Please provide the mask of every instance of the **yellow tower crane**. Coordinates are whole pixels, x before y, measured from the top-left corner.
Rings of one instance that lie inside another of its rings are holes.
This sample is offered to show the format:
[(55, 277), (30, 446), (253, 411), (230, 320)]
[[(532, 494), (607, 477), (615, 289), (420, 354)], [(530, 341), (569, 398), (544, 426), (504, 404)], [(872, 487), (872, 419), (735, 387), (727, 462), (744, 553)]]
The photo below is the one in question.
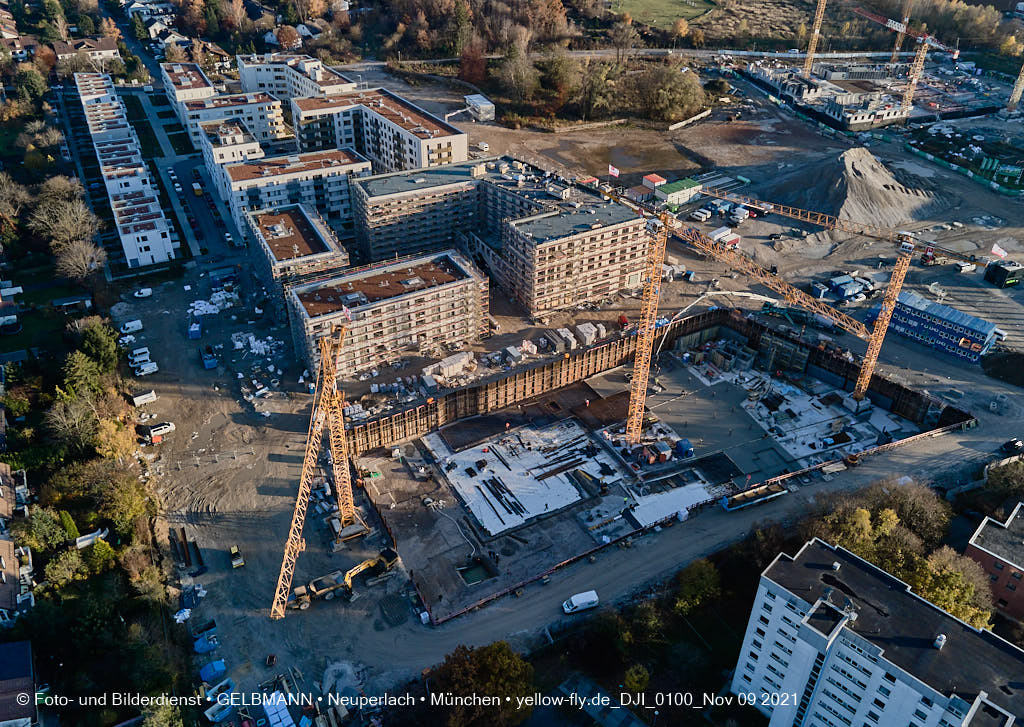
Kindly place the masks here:
[(904, 0), (902, 7), (902, 28), (897, 29), (897, 33), (890, 61), (891, 65), (897, 63), (899, 59), (899, 55), (906, 35), (906, 28), (909, 27), (909, 17), (912, 4), (912, 0)]
[(811, 34), (808, 43), (807, 52), (802, 72), (803, 78), (809, 78), (812, 70), (815, 54), (820, 36), (820, 32), (826, 7), (826, 0), (817, 0), (817, 4)]
[(1008, 111), (1014, 111), (1017, 107), (1024, 91), (1024, 67), (1023, 65), (1013, 87), (1012, 91), (1008, 100), (1007, 107)]
[(337, 365), (346, 330), (343, 324), (318, 340), (320, 359), (304, 456), (296, 501), (270, 615), (272, 619), (284, 618), (298, 556), (306, 548), (302, 533), (321, 449), (324, 426), (328, 429), (334, 483), (340, 524), (339, 539), (348, 539), (365, 533), (366, 529), (356, 510), (353, 496), (343, 412), (344, 396), (337, 383)]

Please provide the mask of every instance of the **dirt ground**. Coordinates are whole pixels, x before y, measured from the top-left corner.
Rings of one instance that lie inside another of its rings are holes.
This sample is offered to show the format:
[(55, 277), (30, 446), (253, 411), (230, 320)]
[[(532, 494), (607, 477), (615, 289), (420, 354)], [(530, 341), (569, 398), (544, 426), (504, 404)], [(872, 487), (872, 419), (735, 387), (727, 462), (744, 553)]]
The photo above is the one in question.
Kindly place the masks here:
[[(691, 558), (732, 539), (727, 530), (791, 508), (785, 503), (722, 523), (718, 514), (701, 515), (685, 534), (654, 535), (642, 546), (657, 559), (626, 553), (602, 555), (600, 571), (585, 563), (555, 578), (551, 588), (510, 604), (503, 602), (437, 630), (415, 623), (403, 574), (369, 590), (353, 604), (321, 603), (302, 613), (290, 612), (284, 621), (270, 621), (268, 614), (292, 511), (308, 423), (309, 396), (297, 381), (303, 372), (289, 348), (286, 328), (272, 321), (250, 320), (258, 292), (249, 258), (242, 256), (213, 264), (200, 262), (184, 279), (160, 285), (151, 299), (129, 301), (124, 318), (141, 318), (146, 326), (138, 344), (149, 346), (161, 372), (138, 382), (140, 390), (154, 389), (161, 398), (143, 409), (156, 421), (175, 421), (176, 431), (161, 445), (144, 448), (163, 503), (165, 528), (182, 528), (200, 547), (208, 571), (196, 579), (209, 593), (194, 612), (197, 621), (216, 617), (222, 642), (216, 657), (226, 659), (232, 677), (244, 691), (289, 666), (301, 671), (309, 688), (347, 664), (368, 690), (412, 677), (460, 643), (484, 643), (495, 638), (527, 638), (560, 616), (557, 601), (598, 581), (610, 596), (621, 597), (680, 562), (682, 547)], [(690, 153), (706, 156), (730, 174), (743, 174), (754, 180), (754, 193), (785, 168), (799, 168), (847, 148), (766, 104), (755, 100), (750, 114), (731, 124), (717, 118), (675, 133), (629, 128), (561, 135), (505, 130), (486, 124), (467, 124), (472, 143), (488, 140), (494, 153), (518, 153), (549, 167), (553, 162), (575, 172), (598, 173), (611, 161), (627, 175), (671, 171), (674, 179), (698, 168)], [(958, 198), (935, 219), (914, 221), (915, 230), (960, 220), (964, 229), (930, 230), (938, 242), (984, 252), (996, 241), (1013, 256), (1024, 257), (1024, 207), (909, 155), (895, 144), (870, 149), (890, 167), (952, 189)], [(743, 225), (741, 247), (764, 264), (776, 264), (792, 282), (803, 284), (835, 269), (867, 268), (881, 256), (892, 260), (892, 247), (857, 240), (810, 256), (798, 245), (785, 254), (772, 249), (770, 234), (790, 234), (791, 222), (772, 217)], [(996, 291), (975, 276), (959, 276), (951, 266), (925, 268), (913, 266), (907, 287), (924, 292), (935, 282), (964, 310), (993, 318), (1011, 335), (1008, 343), (1020, 345), (1024, 335), (1024, 290)], [(966, 405), (985, 409), (997, 383), (896, 336), (882, 351), (882, 364), (905, 380), (931, 387), (941, 396), (958, 387)], [(661, 309), (667, 316), (714, 290), (750, 291), (750, 285), (718, 264), (696, 257), (676, 241), (669, 243), (668, 258), (696, 271), (696, 283), (673, 282), (663, 287)], [(321, 518), (310, 517), (305, 534), (307, 549), (300, 556), (296, 583), (354, 564), (378, 551), (385, 541), (380, 525), (370, 517), (373, 533), (333, 556), (326, 547)], [(241, 305), (208, 318), (202, 341), (186, 339), (186, 310), (190, 301), (210, 296), (205, 270), (233, 263), (243, 266)], [(988, 427), (933, 445), (929, 460), (908, 452), (898, 455), (908, 474), (954, 463), (969, 457), (982, 458), (1007, 436), (994, 417)], [(503, 330), (479, 347), (493, 351), (540, 332), (496, 290), (490, 305)], [(612, 323), (621, 311), (632, 318), (640, 305), (636, 298), (620, 295), (602, 309), (552, 317), (545, 329), (573, 320)], [(269, 359), (231, 347), (230, 335), (240, 331), (285, 342)], [(219, 345), (220, 367), (207, 372), (199, 365), (196, 343)], [(239, 387), (254, 379), (271, 385), (271, 396), (252, 402), (242, 398)], [(445, 89), (432, 110), (455, 109), (462, 97)], [(244, 569), (230, 569), (229, 546), (238, 544), (247, 561)], [(407, 623), (394, 625), (383, 614), (397, 604), (406, 607)], [(395, 89), (425, 99), (437, 89)], [(349, 394), (357, 398), (370, 384), (345, 384)], [(279, 656), (275, 669), (264, 666), (269, 653)], [(803, 494), (792, 506), (810, 507)], [(866, 481), (868, 466), (855, 474)], [(854, 350), (860, 343), (846, 337)]]

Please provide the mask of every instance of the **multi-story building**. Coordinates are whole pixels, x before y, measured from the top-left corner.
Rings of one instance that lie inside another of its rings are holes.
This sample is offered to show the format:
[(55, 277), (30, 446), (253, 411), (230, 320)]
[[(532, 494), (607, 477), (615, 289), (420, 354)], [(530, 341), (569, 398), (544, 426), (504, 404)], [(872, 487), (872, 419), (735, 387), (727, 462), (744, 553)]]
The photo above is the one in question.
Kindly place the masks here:
[(291, 287), (316, 280), (335, 277), (348, 267), (349, 259), (345, 248), (341, 246), (333, 232), (315, 212), (301, 205), (292, 205), (247, 213), (246, 217), (253, 236), (262, 252), (262, 274), (275, 291), (275, 302), (279, 313), (285, 312), (285, 294)]
[(226, 165), (265, 157), (264, 150), (248, 130), (243, 122), (237, 119), (221, 119), (200, 124), (201, 133), (198, 146), (203, 155), (205, 165), (213, 180), (219, 196), (226, 201), (230, 200), (231, 194), (230, 179), (225, 170)]
[(175, 257), (180, 244), (172, 238), (170, 225), (163, 213), (149, 170), (142, 157), (139, 142), (127, 118), (125, 108), (117, 96), (110, 76), (93, 73), (75, 73), (75, 80), (114, 218), (114, 222), (128, 267), (137, 267), (167, 262)]
[(987, 516), (971, 537), (964, 554), (978, 562), (989, 576), (991, 589), (996, 600), (996, 608), (1010, 618), (1024, 622), (1024, 537), (1024, 501), (1017, 505), (1004, 523)]
[(973, 628), (913, 593), (908, 585), (848, 551), (815, 539), (804, 545), (794, 558), (782, 553), (762, 574), (730, 689), (770, 718), (770, 727), (1011, 727), (1024, 715), (1024, 652), (988, 630)]
[(19, 511), (22, 517), (26, 516), (28, 494), (24, 471), (13, 472), (7, 463), (0, 463), (0, 627), (11, 625), (18, 617), (34, 606), (32, 553), (29, 547), (15, 543), (9, 526)]
[(645, 257), (647, 235), (645, 221), (628, 207), (603, 200), (597, 193), (515, 160), (494, 159), (358, 179), (353, 184), (357, 247), (363, 259), (373, 260), (456, 245), (467, 251), (523, 308), (535, 316), (640, 286)]
[(185, 102), (212, 98), (217, 92), (213, 84), (198, 65), (194, 63), (160, 63), (161, 75), (165, 91), (180, 122), (183, 126), (187, 126), (187, 118), (184, 108)]
[(192, 100), (183, 102), (185, 125), (196, 147), (200, 147), (202, 132), (200, 127), (203, 123), (225, 119), (236, 119), (244, 122), (248, 130), (256, 140), (264, 144), (273, 144), (292, 137), (285, 122), (280, 101), (264, 92), (251, 93), (219, 95), (203, 99)]
[(372, 161), (376, 174), (431, 167), (460, 162), (468, 160), (468, 142), (466, 134), (406, 100), (382, 88), (378, 88), (322, 97), (293, 98), (291, 102), (293, 123), (298, 147), (302, 151), (351, 147)]
[(297, 97), (323, 96), (354, 91), (357, 87), (356, 83), (326, 66), (320, 61), (306, 55), (283, 53), (240, 55), (236, 57), (242, 90), (249, 92), (266, 92), (283, 101)]
[(370, 162), (350, 150), (339, 149), (281, 156), (256, 158), (241, 162), (224, 165), (222, 171), (228, 187), (226, 199), (239, 230), (248, 230), (245, 212), (294, 204), (301, 204), (318, 212), (343, 240), (352, 237), (353, 231), (350, 179), (370, 174)]
[(997, 339), (997, 329), (994, 324), (945, 305), (930, 301), (910, 292), (901, 292), (894, 310), (889, 329), (930, 347), (965, 360), (975, 363), (988, 351)]
[(319, 365), (318, 340), (331, 332), (334, 326), (344, 324), (347, 329), (338, 364), (339, 374), (347, 376), (359, 371), (410, 355), (439, 353), (443, 343), (460, 346), (479, 339), (488, 329), (488, 280), (468, 259), (452, 249), (438, 254), (406, 258), (393, 262), (354, 269), (334, 278), (292, 287), (287, 294), (294, 345), (312, 371)]

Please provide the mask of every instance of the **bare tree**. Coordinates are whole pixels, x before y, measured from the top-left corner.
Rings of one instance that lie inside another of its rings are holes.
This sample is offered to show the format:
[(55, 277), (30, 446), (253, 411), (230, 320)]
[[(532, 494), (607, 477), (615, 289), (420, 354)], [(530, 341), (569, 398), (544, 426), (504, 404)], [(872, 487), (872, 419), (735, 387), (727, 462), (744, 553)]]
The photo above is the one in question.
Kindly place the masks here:
[(69, 28), (68, 23), (62, 11), (61, 13), (57, 13), (53, 20), (53, 27), (59, 38), (66, 43), (69, 37)]
[(13, 180), (7, 172), (0, 172), (0, 214), (11, 227), (15, 225), (14, 221), (20, 214), (25, 205), (31, 201), (32, 197), (27, 188)]
[(639, 39), (639, 35), (633, 26), (624, 22), (619, 22), (614, 26), (610, 32), (609, 37), (616, 51), (616, 63), (621, 63), (624, 56), (628, 55), (628, 51), (634, 47)]
[(60, 276), (81, 282), (100, 270), (105, 262), (107, 257), (105, 250), (87, 239), (77, 239), (59, 247), (55, 247), (55, 271)]
[(288, 25), (283, 25), (277, 29), (276, 36), (278, 43), (282, 50), (287, 50), (295, 48), (302, 42), (297, 30), (293, 27)]
[(91, 241), (99, 229), (99, 221), (80, 198), (72, 201), (54, 200), (38, 204), (29, 221), (30, 227), (39, 234), (49, 239), (55, 252), (74, 241)]
[(46, 179), (40, 186), (38, 190), (38, 199), (40, 203), (53, 200), (64, 201), (72, 201), (84, 198), (84, 190), (79, 179), (60, 175)]
[(78, 451), (84, 451), (92, 446), (97, 431), (98, 421), (91, 404), (86, 397), (71, 398), (65, 395), (58, 398), (45, 416), (46, 427), (57, 440)]
[(187, 61), (184, 50), (177, 43), (173, 43), (168, 45), (165, 51), (165, 60), (170, 63), (175, 63)]
[(62, 143), (64, 139), (63, 134), (57, 129), (53, 127), (48, 127), (36, 135), (35, 142), (36, 146), (42, 148), (47, 148), (54, 147)]

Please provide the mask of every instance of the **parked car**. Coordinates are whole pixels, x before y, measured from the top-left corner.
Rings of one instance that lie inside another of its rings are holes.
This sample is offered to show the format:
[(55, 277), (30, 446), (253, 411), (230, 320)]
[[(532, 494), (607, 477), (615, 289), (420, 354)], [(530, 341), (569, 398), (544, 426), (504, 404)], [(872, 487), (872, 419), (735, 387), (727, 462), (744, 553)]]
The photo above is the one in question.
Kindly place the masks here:
[(149, 428), (149, 432), (150, 436), (156, 435), (157, 436), (162, 436), (175, 431), (176, 428), (173, 422), (164, 422), (159, 424), (154, 425)]
[(160, 370), (155, 362), (146, 362), (135, 370), (135, 374), (137, 377), (141, 377), (156, 373)]
[(147, 298), (152, 296), (153, 292), (153, 288), (144, 287), (134, 293), (134, 297), (139, 298)]
[(1001, 451), (1008, 454), (1019, 454), (1024, 452), (1024, 443), (1018, 438), (1014, 437), (1001, 446)]
[(118, 329), (120, 333), (125, 334), (135, 333), (143, 330), (143, 325), (141, 320), (134, 320), (128, 321), (121, 325), (119, 329)]
[(573, 595), (562, 604), (563, 610), (566, 614), (570, 614), (594, 608), (599, 605), (599, 599), (596, 591), (592, 590)]

